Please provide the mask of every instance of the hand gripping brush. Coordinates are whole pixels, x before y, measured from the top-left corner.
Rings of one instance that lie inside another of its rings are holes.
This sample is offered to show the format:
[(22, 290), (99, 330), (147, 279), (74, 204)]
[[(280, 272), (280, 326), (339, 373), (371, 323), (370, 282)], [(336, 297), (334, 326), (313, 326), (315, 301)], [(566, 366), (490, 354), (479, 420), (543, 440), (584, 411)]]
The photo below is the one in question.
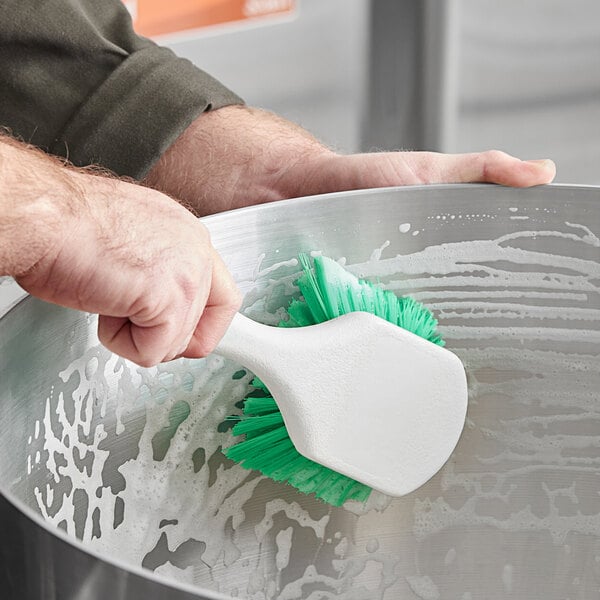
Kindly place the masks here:
[(233, 435), (246, 435), (244, 440), (224, 450), (228, 457), (277, 481), (286, 481), (304, 493), (311, 493), (337, 507), (349, 499), (365, 501), (373, 488), (391, 496), (404, 496), (429, 480), (449, 458), (462, 432), (467, 406), (467, 387), (464, 369), (456, 355), (442, 348), (443, 342), (436, 332), (437, 322), (427, 308), (409, 297), (398, 297), (350, 274), (331, 259), (316, 256), (313, 270), (306, 255), (299, 256), (304, 272), (297, 282), (304, 299), (293, 301), (288, 310), (290, 319), (274, 327), (259, 324), (238, 313), (215, 352), (248, 367), (257, 377), (253, 383), (258, 392), (245, 399), (244, 412), (232, 430)]

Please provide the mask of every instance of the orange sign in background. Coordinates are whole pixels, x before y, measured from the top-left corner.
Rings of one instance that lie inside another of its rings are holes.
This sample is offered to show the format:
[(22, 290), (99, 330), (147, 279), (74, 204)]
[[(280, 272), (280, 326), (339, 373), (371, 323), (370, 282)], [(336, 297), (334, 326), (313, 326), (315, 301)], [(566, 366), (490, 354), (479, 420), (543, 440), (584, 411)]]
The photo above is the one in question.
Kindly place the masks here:
[(124, 0), (133, 17), (135, 30), (141, 35), (150, 36), (161, 35), (220, 24), (252, 20), (265, 16), (276, 15), (282, 15), (293, 12), (297, 0), (141, 0)]

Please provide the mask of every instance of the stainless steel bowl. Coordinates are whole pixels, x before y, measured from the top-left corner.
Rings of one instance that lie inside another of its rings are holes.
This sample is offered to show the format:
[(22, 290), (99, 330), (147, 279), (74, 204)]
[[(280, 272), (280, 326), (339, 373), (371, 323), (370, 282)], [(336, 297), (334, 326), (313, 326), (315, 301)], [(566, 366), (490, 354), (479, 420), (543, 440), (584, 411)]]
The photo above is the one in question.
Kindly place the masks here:
[(232, 439), (223, 421), (248, 389), (252, 374), (215, 356), (203, 361), (180, 360), (154, 369), (141, 369), (107, 352), (97, 343), (95, 317), (26, 298), (0, 319), (0, 570), (5, 598), (116, 599), (160, 598), (343, 599), (588, 599), (599, 596), (600, 580), (600, 188), (557, 185), (524, 190), (482, 185), (399, 188), (343, 193), (265, 205), (206, 218), (215, 243), (245, 294), (244, 312), (254, 318), (276, 324), (293, 294), (298, 252), (320, 252), (346, 263), (349, 269), (401, 294), (410, 294), (428, 304), (438, 316), (448, 346), (461, 357), (467, 369), (470, 393), (467, 424), (456, 450), (441, 472), (415, 493), (393, 500), (375, 493), (366, 506), (352, 504), (336, 509), (244, 470), (224, 459), (219, 449)]

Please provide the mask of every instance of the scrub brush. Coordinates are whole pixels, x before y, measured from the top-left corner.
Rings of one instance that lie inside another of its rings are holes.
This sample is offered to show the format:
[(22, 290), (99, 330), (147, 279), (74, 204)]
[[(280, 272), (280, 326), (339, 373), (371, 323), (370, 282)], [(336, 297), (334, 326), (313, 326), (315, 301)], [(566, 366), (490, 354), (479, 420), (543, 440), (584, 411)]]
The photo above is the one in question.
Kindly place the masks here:
[[(224, 450), (225, 455), (245, 468), (258, 471), (276, 481), (286, 482), (305, 494), (312, 494), (329, 504), (339, 506), (348, 500), (366, 502), (373, 488), (301, 455), (290, 438), (280, 409), (264, 383), (257, 376), (252, 383), (254, 390), (244, 401), (243, 415), (229, 417), (236, 422), (232, 430), (233, 436), (246, 436), (242, 440)], [(288, 308), (289, 319), (280, 323), (283, 328), (303, 327), (318, 324), (355, 311), (369, 312), (438, 346), (445, 345), (437, 329), (437, 321), (429, 310), (422, 304), (409, 297), (397, 297), (394, 293), (357, 278), (332, 260), (321, 256), (315, 257), (312, 266), (308, 256), (302, 253), (299, 257), (303, 272), (297, 282), (302, 296), (299, 300), (293, 300)], [(463, 390), (459, 390), (458, 397), (464, 396), (464, 407), (457, 403), (458, 420), (460, 424), (447, 454), (433, 472), (428, 473), (427, 479), (442, 466), (458, 438), (465, 416), (460, 412), (466, 409), (466, 385)], [(364, 397), (364, 413), (367, 418), (370, 409), (377, 410), (371, 398)], [(360, 445), (361, 439), (354, 439), (352, 443)], [(342, 424), (338, 435), (344, 436)], [(452, 354), (445, 351), (437, 351), (444, 354)]]

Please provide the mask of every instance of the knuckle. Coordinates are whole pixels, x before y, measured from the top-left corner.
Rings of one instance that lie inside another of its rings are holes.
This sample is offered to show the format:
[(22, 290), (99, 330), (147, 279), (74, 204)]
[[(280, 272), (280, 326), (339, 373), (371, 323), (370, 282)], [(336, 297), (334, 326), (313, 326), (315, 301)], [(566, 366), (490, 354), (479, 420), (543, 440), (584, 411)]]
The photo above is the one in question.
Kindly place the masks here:
[(484, 156), (487, 160), (494, 161), (500, 161), (506, 159), (508, 156), (508, 154), (500, 150), (492, 149), (484, 152)]

